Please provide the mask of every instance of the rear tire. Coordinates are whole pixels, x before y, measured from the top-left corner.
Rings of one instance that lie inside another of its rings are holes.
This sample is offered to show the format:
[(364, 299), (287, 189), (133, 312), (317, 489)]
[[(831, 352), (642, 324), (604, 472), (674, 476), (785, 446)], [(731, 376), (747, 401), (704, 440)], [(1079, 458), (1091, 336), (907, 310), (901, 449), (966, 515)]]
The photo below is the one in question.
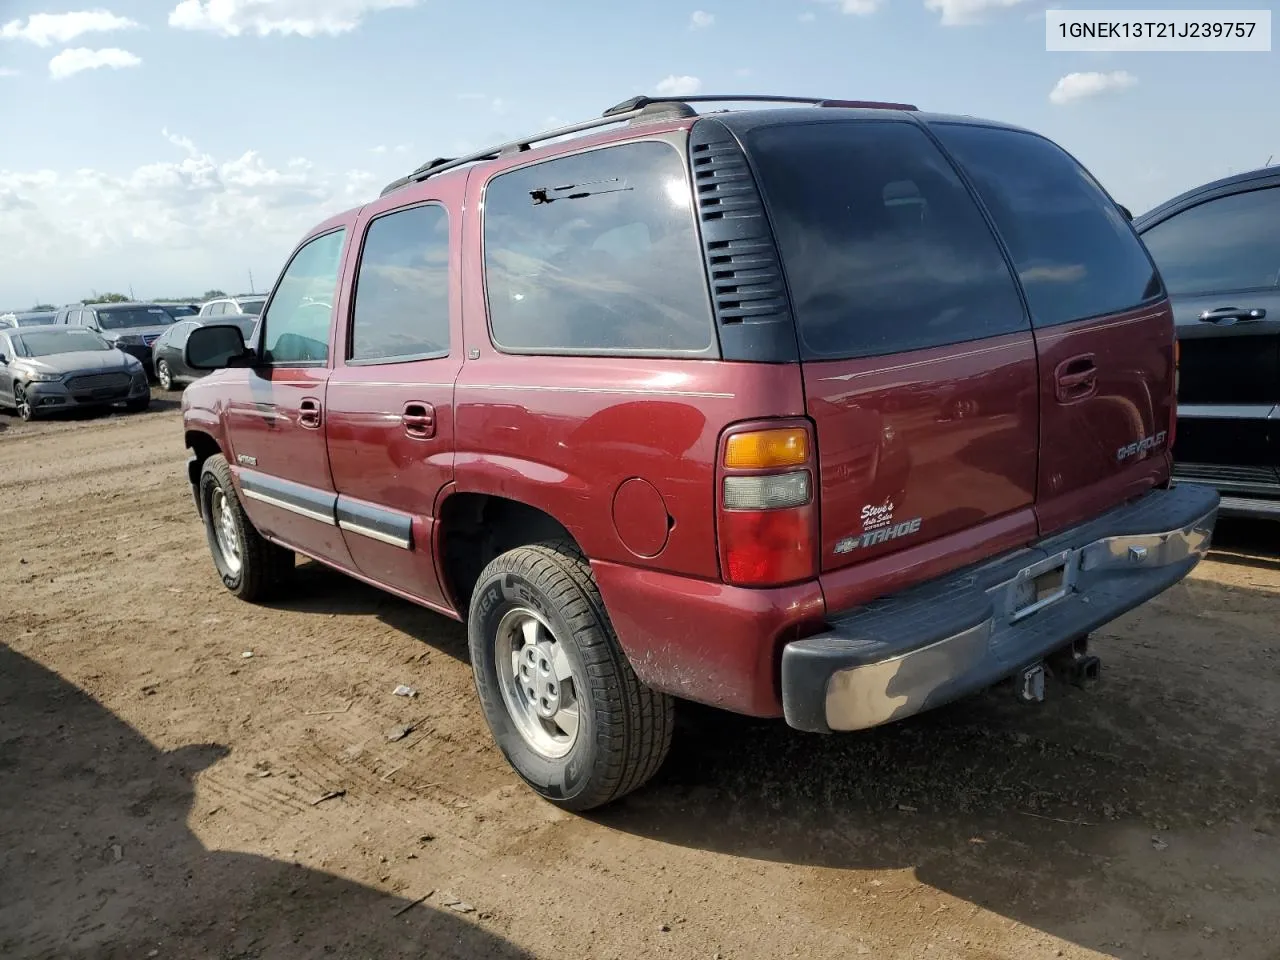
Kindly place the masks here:
[(221, 454), (209, 457), (202, 469), (199, 487), (199, 501), (211, 554), (224, 586), (240, 599), (250, 602), (261, 602), (279, 594), (292, 578), (295, 565), (294, 553), (267, 540), (254, 527), (244, 511), (233, 484), (230, 467)]
[(171, 372), (166, 361), (161, 360), (156, 363), (156, 377), (159, 387), (166, 392), (172, 391), (174, 386)]
[(640, 683), (619, 644), (587, 562), (572, 542), (559, 541), (517, 548), (494, 559), (481, 574), (470, 602), (468, 636), (476, 686), (490, 731), (512, 768), (541, 796), (565, 810), (583, 811), (602, 806), (640, 787), (658, 771), (670, 748), (675, 709), (671, 698)]

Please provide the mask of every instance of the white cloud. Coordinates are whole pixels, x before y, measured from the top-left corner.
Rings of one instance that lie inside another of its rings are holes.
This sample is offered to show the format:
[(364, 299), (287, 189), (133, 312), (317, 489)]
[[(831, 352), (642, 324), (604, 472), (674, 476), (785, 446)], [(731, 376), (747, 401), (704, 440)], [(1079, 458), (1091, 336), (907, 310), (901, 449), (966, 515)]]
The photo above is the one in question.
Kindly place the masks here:
[(173, 158), (146, 164), (120, 176), (86, 168), (68, 172), (0, 169), (0, 249), (6, 250), (6, 269), (0, 272), (0, 300), (7, 305), (41, 301), (64, 302), (96, 289), (117, 289), (130, 280), (141, 296), (186, 295), (213, 287), (238, 286), (247, 267), (260, 277), (279, 269), (285, 256), (307, 229), (334, 213), (374, 198), (388, 177), (363, 170), (323, 170), (301, 156), (275, 163), (255, 150), (216, 158), (186, 138), (167, 130), (162, 132)]
[(0, 78), (15, 77), (20, 75), (20, 71), (12, 68), (0, 67)]
[(1059, 80), (1049, 95), (1049, 100), (1056, 105), (1064, 105), (1072, 102), (1097, 96), (1107, 92), (1129, 88), (1137, 84), (1137, 78), (1126, 71), (1107, 72), (1079, 72), (1067, 74)]
[(715, 16), (708, 12), (700, 10), (696, 10), (691, 14), (690, 29), (706, 29), (711, 27), (715, 21)]
[(925, 8), (941, 13), (941, 24), (949, 26), (970, 24), (980, 20), (984, 14), (991, 10), (1009, 8), (1019, 5), (1026, 0), (925, 0)]
[(669, 96), (674, 97), (695, 95), (702, 89), (702, 81), (697, 77), (685, 75), (670, 75), (657, 83), (655, 87), (656, 93), (662, 96)]
[(181, 0), (169, 14), (168, 22), (171, 27), (215, 32), (223, 36), (233, 37), (248, 33), (265, 36), (275, 33), (311, 37), (325, 35), (334, 36), (356, 30), (366, 15), (388, 9), (414, 7), (419, 0)]
[[(885, 0), (821, 0), (821, 2), (838, 7), (842, 13), (851, 15), (866, 16), (874, 13), (884, 4)], [(815, 17), (811, 14), (800, 14), (801, 22), (812, 22)]]
[(62, 51), (49, 61), (49, 73), (55, 79), (64, 79), (82, 71), (104, 68), (118, 69), (138, 66), (142, 63), (141, 59), (132, 53), (118, 48), (107, 48), (96, 50), (85, 48), (71, 48)]
[(129, 18), (118, 16), (102, 9), (56, 14), (34, 14), (27, 18), (25, 25), (21, 19), (12, 20), (0, 27), (0, 37), (7, 39), (21, 39), (43, 47), (58, 43), (66, 43), (83, 34), (97, 32), (108, 32), (138, 27), (137, 23)]
[(801, 23), (813, 23), (816, 19), (816, 14), (808, 10), (807, 12), (801, 13), (798, 18)]
[(377, 145), (371, 149), (371, 152), (377, 154), (385, 154), (387, 151), (387, 147), (384, 145)]

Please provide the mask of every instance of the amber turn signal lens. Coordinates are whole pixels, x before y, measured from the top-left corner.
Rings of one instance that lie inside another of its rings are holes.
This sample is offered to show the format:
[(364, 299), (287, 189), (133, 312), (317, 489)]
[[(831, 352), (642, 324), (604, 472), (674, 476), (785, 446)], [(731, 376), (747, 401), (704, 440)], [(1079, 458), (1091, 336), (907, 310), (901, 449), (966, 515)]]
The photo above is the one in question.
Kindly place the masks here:
[(806, 431), (800, 428), (787, 428), (739, 433), (729, 437), (725, 448), (724, 466), (731, 469), (764, 469), (803, 465), (808, 459), (808, 437)]

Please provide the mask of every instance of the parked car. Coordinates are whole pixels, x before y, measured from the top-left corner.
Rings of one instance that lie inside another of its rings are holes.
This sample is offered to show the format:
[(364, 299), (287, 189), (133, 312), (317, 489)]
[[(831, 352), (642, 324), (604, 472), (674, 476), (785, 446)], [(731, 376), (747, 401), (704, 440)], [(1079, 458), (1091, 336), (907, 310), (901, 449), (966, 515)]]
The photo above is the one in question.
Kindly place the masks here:
[(1176, 478), (1209, 485), (1222, 492), (1222, 513), (1280, 520), (1280, 167), (1270, 167), (1219, 180), (1186, 192), (1137, 219), (1135, 225), (1154, 258), (1172, 297), (1181, 357), (1177, 433), (1174, 452)]
[(11, 313), (0, 316), (0, 328), (22, 328), (49, 325), (53, 323), (57, 312), (41, 311), (35, 312)]
[(256, 295), (246, 296), (221, 298), (208, 301), (200, 307), (199, 316), (203, 318), (212, 316), (237, 315), (251, 315), (256, 316), (260, 314), (265, 303), (265, 297)]
[(145, 367), (149, 377), (155, 377), (152, 365), (151, 345), (175, 320), (165, 307), (153, 303), (131, 302), (106, 304), (72, 305), (59, 310), (55, 323), (62, 325), (83, 326), (100, 333), (111, 345), (137, 358)]
[(94, 408), (123, 403), (130, 412), (144, 411), (150, 403), (150, 390), (142, 364), (134, 357), (120, 351), (94, 331), (84, 327), (43, 326), (29, 329), (0, 329), (0, 404), (15, 409), (21, 418), (28, 421), (40, 415), (73, 409)]
[(685, 698), (819, 732), (861, 730), (925, 710), (1009, 678), (1023, 699), (1043, 699), (1046, 667), (1081, 683), (1098, 672), (1087, 634), (1183, 579), (1208, 549), (1219, 502), (1215, 490), (1170, 482), (1175, 376), (1173, 313), (1152, 262), (1122, 211), (1077, 162), (1045, 137), (1000, 124), (921, 113), (906, 105), (811, 101), (806, 105), (695, 113), (697, 98), (628, 100), (598, 119), (420, 168), (367, 205), (327, 219), (304, 238), (270, 295), (252, 348), (233, 326), (211, 324), (191, 331), (184, 350), (189, 367), (219, 371), (187, 387), (182, 404), (192, 487), (220, 579), (239, 598), (260, 601), (288, 583), (296, 551), (466, 623), (476, 686), (489, 730), (513, 767), (542, 796), (566, 809), (590, 809), (635, 789), (657, 771), (671, 743), (673, 698)]
[(184, 354), (186, 341), (191, 331), (206, 323), (213, 322), (225, 324), (229, 323), (239, 328), (245, 342), (251, 341), (258, 319), (257, 315), (246, 314), (232, 317), (210, 317), (181, 320), (170, 327), (152, 343), (152, 367), (161, 390), (170, 391), (179, 385), (199, 378), (206, 372), (193, 370), (186, 365)]

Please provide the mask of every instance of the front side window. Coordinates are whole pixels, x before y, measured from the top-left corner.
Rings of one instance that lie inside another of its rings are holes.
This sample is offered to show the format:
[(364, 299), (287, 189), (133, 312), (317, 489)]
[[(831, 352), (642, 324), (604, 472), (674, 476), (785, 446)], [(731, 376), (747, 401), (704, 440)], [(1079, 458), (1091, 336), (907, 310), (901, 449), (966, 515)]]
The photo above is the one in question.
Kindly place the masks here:
[(311, 240), (297, 251), (282, 276), (262, 322), (264, 327), (264, 362), (276, 365), (303, 365), (320, 364), (327, 361), (331, 318), (339, 280), (346, 230), (341, 229)]
[(1186, 295), (1274, 288), (1280, 283), (1280, 186), (1224, 196), (1192, 207), (1148, 229), (1142, 236), (1171, 293)]
[(940, 122), (933, 127), (939, 138), (973, 180), (1013, 258), (1036, 326), (1049, 326), (1121, 312), (1161, 296), (1162, 289), (1158, 275), (1124, 215), (1084, 169), (1063, 150), (1041, 136), (1017, 131)]
[(609, 147), (535, 164), (497, 175), (486, 188), (484, 230), (486, 283), (494, 344), (509, 352), (662, 356), (710, 354), (715, 346), (710, 300), (694, 218), (691, 189), (681, 155), (668, 143), (649, 141)]
[(915, 124), (897, 121), (829, 121), (764, 127), (747, 136), (782, 257), (796, 315), (802, 353), (808, 359), (841, 359), (882, 355), (991, 337), (1027, 329), (1023, 308), (1007, 265), (975, 202), (941, 152)]
[(358, 362), (416, 359), (447, 355), (449, 348), (449, 222), (446, 210), (434, 204), (398, 211), (372, 220), (367, 232), (357, 278), (351, 326), (350, 360)]

